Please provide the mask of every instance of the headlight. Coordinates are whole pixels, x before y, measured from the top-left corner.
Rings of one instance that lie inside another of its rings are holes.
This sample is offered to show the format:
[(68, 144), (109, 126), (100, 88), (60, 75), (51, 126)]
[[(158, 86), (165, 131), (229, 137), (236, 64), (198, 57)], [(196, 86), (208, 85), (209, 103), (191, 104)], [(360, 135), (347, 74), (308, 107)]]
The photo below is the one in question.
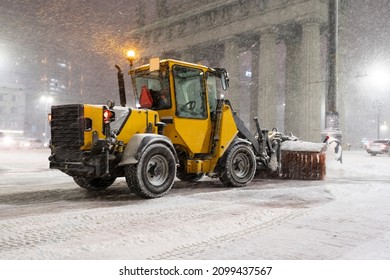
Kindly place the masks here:
[(5, 136), (3, 139), (3, 145), (6, 147), (11, 147), (15, 142), (16, 141), (12, 138), (8, 136)]

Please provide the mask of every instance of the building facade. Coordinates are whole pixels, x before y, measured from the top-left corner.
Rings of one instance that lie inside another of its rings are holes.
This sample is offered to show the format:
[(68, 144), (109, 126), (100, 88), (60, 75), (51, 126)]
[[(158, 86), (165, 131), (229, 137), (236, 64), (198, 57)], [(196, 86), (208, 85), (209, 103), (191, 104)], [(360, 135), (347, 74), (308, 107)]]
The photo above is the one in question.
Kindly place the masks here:
[(328, 0), (298, 0), (294, 1), (278, 0), (273, 1), (263, 0), (225, 0), (223, 1), (203, 1), (195, 7), (185, 12), (177, 10), (177, 1), (157, 1), (156, 15), (151, 21), (139, 6), (138, 11), (138, 27), (127, 35), (145, 61), (154, 56), (175, 58), (193, 62), (202, 62), (211, 67), (218, 66), (226, 68), (230, 76), (230, 88), (226, 97), (231, 100), (234, 108), (249, 126), (253, 127), (252, 118), (258, 116), (262, 127), (270, 129), (278, 125), (285, 133), (292, 132), (303, 140), (319, 141), (325, 122), (327, 78), (326, 58), (327, 50), (326, 34), (328, 18)]
[(25, 118), (25, 94), (22, 86), (13, 84), (6, 84), (4, 82), (0, 88), (0, 132), (3, 132), (5, 134), (13, 134), (20, 135), (24, 132)]

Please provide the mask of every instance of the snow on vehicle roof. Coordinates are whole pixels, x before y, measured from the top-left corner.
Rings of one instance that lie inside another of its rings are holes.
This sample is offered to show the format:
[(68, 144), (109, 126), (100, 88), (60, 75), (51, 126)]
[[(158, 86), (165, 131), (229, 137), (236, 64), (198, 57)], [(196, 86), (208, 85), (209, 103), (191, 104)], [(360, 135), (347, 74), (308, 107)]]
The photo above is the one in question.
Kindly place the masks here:
[(374, 143), (388, 143), (390, 140), (388, 139), (378, 139), (374, 141), (372, 142)]

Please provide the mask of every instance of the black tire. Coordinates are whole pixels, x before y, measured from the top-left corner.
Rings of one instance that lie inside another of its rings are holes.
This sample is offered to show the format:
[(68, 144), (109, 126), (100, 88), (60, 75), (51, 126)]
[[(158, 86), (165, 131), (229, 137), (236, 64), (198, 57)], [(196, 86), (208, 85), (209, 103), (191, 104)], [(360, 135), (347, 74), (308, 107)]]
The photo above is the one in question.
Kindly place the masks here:
[(247, 145), (239, 143), (234, 146), (228, 151), (224, 160), (222, 163), (222, 170), (221, 174), (219, 178), (224, 185), (228, 187), (241, 187), (246, 186), (247, 183), (251, 182), (255, 174), (256, 170), (256, 160), (252, 149)]
[(73, 178), (76, 183), (77, 184), (81, 187), (88, 190), (96, 191), (100, 191), (105, 189), (112, 185), (116, 179), (115, 177), (102, 178), (98, 177), (92, 177), (94, 178), (86, 177), (82, 177), (74, 176)]
[(130, 165), (125, 169), (125, 175), (128, 186), (135, 194), (143, 198), (157, 198), (165, 195), (172, 188), (176, 174), (176, 163), (175, 158), (171, 150), (166, 145), (156, 143), (158, 144), (152, 144), (144, 150), (140, 158), (138, 163)]

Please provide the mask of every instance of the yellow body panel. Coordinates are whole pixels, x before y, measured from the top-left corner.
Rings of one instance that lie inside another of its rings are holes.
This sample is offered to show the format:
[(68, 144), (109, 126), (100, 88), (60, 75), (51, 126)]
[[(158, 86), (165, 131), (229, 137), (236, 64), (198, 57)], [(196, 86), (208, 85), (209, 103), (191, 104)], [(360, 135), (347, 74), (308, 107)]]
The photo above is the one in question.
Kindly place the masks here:
[(229, 105), (224, 104), (222, 108), (222, 115), (220, 131), (219, 136), (219, 144), (216, 151), (215, 156), (216, 158), (220, 158), (224, 153), (236, 136), (238, 132), (238, 129), (235, 122), (233, 117), (233, 113)]
[[(141, 109), (131, 109), (131, 114), (125, 122), (117, 138), (118, 140), (123, 142), (126, 145), (130, 138), (135, 134), (140, 133), (144, 133), (148, 132), (157, 134), (157, 128), (155, 123), (159, 121), (158, 113), (156, 111)], [(92, 120), (92, 129), (88, 131), (84, 131), (84, 146), (81, 147), (82, 150), (87, 150), (91, 149), (92, 145), (92, 136), (94, 132), (97, 133), (98, 138), (103, 139), (107, 137), (104, 135), (103, 126), (103, 112), (104, 106), (100, 105), (93, 105), (85, 104), (84, 107), (84, 118), (88, 118)]]
[[(224, 105), (222, 109), (221, 127), (219, 131), (218, 142), (214, 153), (207, 157), (207, 159), (189, 159), (186, 161), (187, 167), (186, 169), (187, 173), (210, 173), (214, 172), (214, 171), (219, 159), (221, 158), (232, 142), (236, 136), (238, 132), (237, 127), (234, 120), (231, 109), (228, 105)], [(208, 138), (203, 140), (211, 147), (212, 139)]]
[(167, 125), (164, 133), (175, 145), (179, 145), (188, 148), (189, 155), (200, 154), (204, 154), (209, 152), (211, 147), (210, 148), (211, 123), (208, 119), (204, 120), (199, 120), (180, 118), (175, 117), (173, 121), (174, 121), (174, 125)]
[(84, 131), (84, 146), (81, 147), (82, 150), (86, 150), (91, 149), (92, 145), (92, 137), (93, 131), (97, 131), (99, 139), (100, 138), (105, 138), (104, 134), (103, 133), (103, 106), (101, 105), (93, 105), (85, 104), (84, 107), (84, 118), (88, 118), (92, 120), (92, 129), (89, 131)]
[[(119, 141), (123, 141), (125, 145), (134, 134), (147, 133), (147, 132), (157, 134), (157, 126), (154, 124), (160, 120), (156, 111), (141, 109), (132, 109), (131, 115), (125, 123), (117, 138)], [(148, 127), (152, 129), (148, 131)]]
[[(224, 105), (222, 111), (221, 128), (218, 139), (219, 139), (215, 152), (207, 159), (199, 160), (201, 159), (188, 159), (186, 163), (187, 165), (186, 173), (210, 173), (214, 172), (214, 170), (219, 160), (230, 145), (233, 140), (236, 136), (238, 132), (230, 107), (228, 105)], [(209, 140), (207, 144), (211, 145), (211, 140)]]

